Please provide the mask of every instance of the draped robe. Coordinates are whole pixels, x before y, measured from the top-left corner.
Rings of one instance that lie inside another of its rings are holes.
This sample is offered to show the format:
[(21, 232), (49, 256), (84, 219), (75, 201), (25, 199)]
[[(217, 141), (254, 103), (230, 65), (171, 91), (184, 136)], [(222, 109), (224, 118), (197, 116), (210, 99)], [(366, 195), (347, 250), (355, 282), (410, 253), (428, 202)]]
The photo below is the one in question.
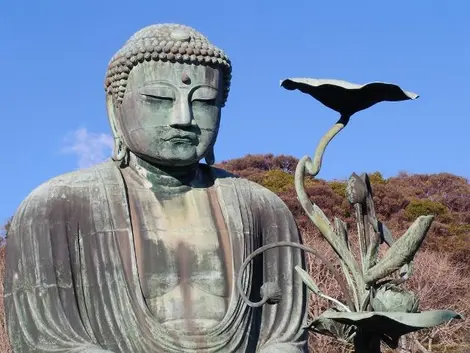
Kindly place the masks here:
[[(105, 352), (119, 353), (240, 352), (306, 352), (306, 332), (302, 329), (306, 322), (307, 308), (306, 290), (294, 270), (295, 265), (305, 266), (304, 256), (298, 249), (278, 248), (269, 251), (248, 266), (243, 282), (246, 293), (254, 300), (260, 300), (260, 286), (267, 281), (277, 283), (282, 291), (282, 299), (278, 304), (252, 308), (246, 305), (238, 294), (236, 286), (232, 285), (227, 312), (220, 322), (205, 332), (174, 332), (163, 327), (151, 313), (144, 300), (138, 272), (132, 219), (125, 179), (117, 165), (110, 161), (88, 169), (66, 174), (50, 180), (33, 191), (21, 204), (13, 220), (8, 238), (4, 298), (7, 329), (14, 352), (94, 353)], [(233, 269), (231, 283), (235, 284), (238, 271), (247, 256), (262, 245), (284, 240), (296, 242), (301, 241), (294, 219), (287, 207), (275, 194), (255, 183), (235, 177), (221, 170), (204, 166), (211, 173), (213, 184), (210, 188), (215, 195), (227, 228)]]

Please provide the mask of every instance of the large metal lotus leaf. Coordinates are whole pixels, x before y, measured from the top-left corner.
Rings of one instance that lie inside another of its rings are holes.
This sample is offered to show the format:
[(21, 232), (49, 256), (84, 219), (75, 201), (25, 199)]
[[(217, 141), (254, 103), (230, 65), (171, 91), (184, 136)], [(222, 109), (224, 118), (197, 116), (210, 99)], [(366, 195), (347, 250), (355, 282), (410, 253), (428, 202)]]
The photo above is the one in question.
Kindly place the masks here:
[(340, 80), (328, 79), (296, 78), (291, 78), (281, 81), (281, 86), (288, 90), (299, 90), (304, 93), (308, 94), (319, 101), (326, 106), (344, 115), (350, 116), (359, 111), (363, 110), (383, 101), (401, 101), (419, 98), (417, 94), (405, 91), (397, 85), (389, 83), (375, 82), (360, 85)]
[(344, 324), (356, 326), (362, 330), (387, 336), (396, 342), (400, 336), (426, 328), (434, 327), (442, 324), (452, 319), (462, 319), (462, 316), (451, 310), (436, 310), (417, 313), (387, 312), (326, 312), (321, 315), (324, 319), (329, 319)]

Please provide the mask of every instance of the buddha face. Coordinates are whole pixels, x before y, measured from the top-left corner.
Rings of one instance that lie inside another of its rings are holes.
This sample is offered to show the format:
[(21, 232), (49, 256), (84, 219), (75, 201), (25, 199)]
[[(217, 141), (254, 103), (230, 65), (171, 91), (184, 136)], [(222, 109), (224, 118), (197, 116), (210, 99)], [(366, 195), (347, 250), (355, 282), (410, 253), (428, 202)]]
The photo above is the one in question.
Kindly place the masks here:
[(196, 163), (203, 158), (215, 142), (219, 128), (221, 108), (223, 96), (223, 76), (219, 69), (198, 65), (193, 65), (156, 61), (151, 61), (139, 64), (131, 70), (122, 103), (115, 111), (123, 136), (124, 142), (133, 153), (152, 164), (168, 166), (186, 166)]

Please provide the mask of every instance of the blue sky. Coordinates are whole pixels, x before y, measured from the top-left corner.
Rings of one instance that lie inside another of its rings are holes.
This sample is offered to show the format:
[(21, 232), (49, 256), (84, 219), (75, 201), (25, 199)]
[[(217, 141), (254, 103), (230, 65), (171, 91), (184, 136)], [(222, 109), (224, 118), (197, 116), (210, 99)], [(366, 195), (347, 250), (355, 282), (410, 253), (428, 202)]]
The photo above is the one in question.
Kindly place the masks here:
[(292, 77), (336, 78), (358, 83), (377, 81), (393, 82), (421, 95), (418, 100), (396, 103), (382, 103), (354, 116), (350, 124), (332, 143), (326, 153), (319, 177), (329, 179), (344, 179), (353, 172), (380, 171), (387, 177), (402, 171), (417, 173), (448, 172), (470, 178), (470, 45), (469, 2), (431, 2), (422, 0), (385, 2), (373, 1), (294, 1), (284, 2), (271, 0), (205, 1), (71, 1), (45, 0), (41, 1), (4, 1), (0, 7), (0, 64), (3, 70), (0, 87), (1, 146), (3, 151), (2, 200), (0, 207), (0, 221), (8, 218), (33, 188), (55, 176), (99, 161), (109, 156), (111, 142), (105, 108), (103, 81), (108, 60), (134, 32), (149, 24), (171, 22), (186, 24), (195, 27), (229, 55), (233, 63), (233, 82), (228, 104), (224, 109), (221, 129), (216, 148), (216, 161), (239, 157), (249, 153), (289, 154), (299, 157), (312, 153), (320, 137), (337, 120), (337, 114), (306, 95), (280, 89), (280, 79)]

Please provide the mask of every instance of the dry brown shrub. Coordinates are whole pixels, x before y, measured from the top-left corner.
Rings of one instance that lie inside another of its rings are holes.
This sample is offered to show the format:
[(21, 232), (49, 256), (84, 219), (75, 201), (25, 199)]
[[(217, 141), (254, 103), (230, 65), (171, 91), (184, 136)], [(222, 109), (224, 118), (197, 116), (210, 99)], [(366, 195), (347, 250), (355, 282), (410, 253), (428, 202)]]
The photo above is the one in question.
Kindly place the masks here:
[[(310, 275), (318, 286), (322, 292), (326, 293), (330, 296), (344, 302), (340, 287), (336, 281), (332, 278), (332, 274), (320, 260), (313, 255), (308, 255), (307, 270)], [(336, 341), (332, 338), (317, 334), (311, 334), (309, 337), (309, 350), (312, 352), (333, 353), (344, 352), (349, 352), (352, 347)], [(327, 242), (318, 236), (311, 233), (304, 235), (304, 244), (314, 249), (320, 253), (335, 265), (337, 264), (336, 256)], [(319, 297), (311, 292), (310, 300), (309, 316), (310, 320), (319, 316), (326, 310), (331, 307), (331, 302)], [(339, 266), (335, 266), (340, 273), (341, 271)]]
[(241, 158), (234, 159), (227, 161), (223, 161), (216, 166), (238, 175), (241, 172), (248, 169), (261, 171), (280, 170), (290, 173), (294, 173), (298, 160), (298, 159), (292, 156), (282, 155), (275, 156), (272, 154), (249, 154)]
[[(440, 252), (422, 251), (416, 256), (415, 263), (415, 270), (408, 284), (408, 287), (420, 295), (420, 310), (450, 309), (454, 310), (467, 318), (470, 313), (470, 298), (469, 294), (470, 284), (470, 272), (468, 267), (464, 264), (457, 264), (451, 260), (449, 255), (444, 254)], [(450, 347), (470, 345), (470, 321), (466, 319), (462, 320), (454, 320), (444, 325), (428, 330), (424, 330), (417, 335), (418, 340), (425, 346)]]
[(1, 324), (0, 329), (0, 353), (10, 353), (11, 351), (9, 340), (6, 330), (5, 325), (5, 319), (3, 303), (3, 282), (5, 267), (5, 248), (1, 246), (0, 251), (0, 278), (1, 282), (0, 289), (0, 320)]
[[(452, 309), (466, 317), (470, 314), (470, 270), (464, 263), (457, 265), (452, 260), (450, 255), (425, 250), (418, 253), (415, 259), (412, 277), (406, 286), (420, 295), (420, 310)], [(463, 320), (456, 320), (441, 326), (408, 336), (407, 345), (411, 352), (419, 352), (415, 347), (415, 339), (432, 352), (470, 353), (470, 320)], [(312, 255), (309, 255), (307, 263), (307, 270), (321, 290), (331, 296), (344, 302), (339, 286), (323, 263)], [(336, 342), (333, 339), (316, 334), (311, 334), (309, 338), (309, 347), (312, 352), (351, 352), (351, 346)], [(327, 242), (316, 233), (303, 233), (304, 243), (318, 251), (333, 263), (337, 265), (337, 257), (331, 249)], [(310, 319), (318, 316), (331, 306), (331, 303), (311, 293), (309, 311)], [(355, 232), (351, 230), (350, 238), (353, 244), (357, 242)], [(352, 253), (357, 258), (358, 250), (355, 246)], [(381, 255), (386, 251), (386, 247), (381, 247)], [(335, 267), (341, 272), (338, 266)]]

